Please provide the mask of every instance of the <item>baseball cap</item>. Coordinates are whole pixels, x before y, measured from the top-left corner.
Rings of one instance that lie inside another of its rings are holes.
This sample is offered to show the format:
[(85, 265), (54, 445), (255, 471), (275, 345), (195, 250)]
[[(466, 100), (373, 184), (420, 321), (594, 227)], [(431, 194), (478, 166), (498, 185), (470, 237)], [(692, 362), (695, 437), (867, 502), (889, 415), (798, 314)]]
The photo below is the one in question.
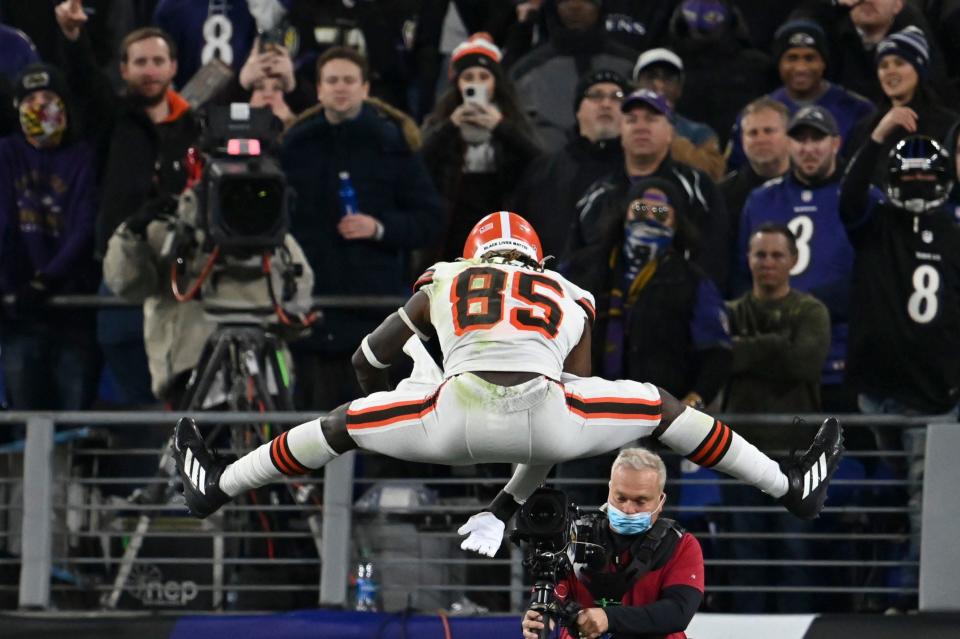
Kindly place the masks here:
[(807, 106), (796, 112), (790, 121), (787, 130), (787, 134), (792, 137), (798, 130), (804, 127), (812, 128), (830, 136), (839, 136), (839, 129), (837, 123), (831, 112), (820, 106)]
[(669, 120), (673, 121), (673, 110), (662, 95), (654, 91), (647, 89), (638, 89), (627, 96), (621, 104), (621, 112), (627, 113), (635, 107), (639, 105), (645, 105), (666, 116)]
[(681, 58), (674, 52), (666, 48), (654, 48), (646, 51), (639, 56), (633, 70), (633, 78), (636, 80), (641, 71), (650, 66), (656, 64), (663, 64), (671, 66), (678, 70), (679, 72), (683, 72), (684, 67)]

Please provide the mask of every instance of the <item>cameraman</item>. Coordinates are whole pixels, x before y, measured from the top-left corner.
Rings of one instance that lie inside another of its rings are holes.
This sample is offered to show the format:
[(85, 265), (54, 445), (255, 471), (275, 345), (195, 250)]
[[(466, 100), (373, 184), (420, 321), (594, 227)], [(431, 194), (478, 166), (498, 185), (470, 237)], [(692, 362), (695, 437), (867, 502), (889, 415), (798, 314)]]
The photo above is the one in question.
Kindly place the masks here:
[[(592, 542), (603, 546), (603, 552), (596, 561), (579, 566), (556, 585), (555, 594), (562, 605), (569, 609), (570, 601), (582, 607), (574, 618), (578, 636), (563, 628), (560, 637), (598, 638), (606, 635), (620, 639), (637, 636), (681, 639), (686, 637), (684, 631), (701, 603), (704, 586), (704, 564), (699, 542), (675, 521), (658, 516), (665, 503), (666, 468), (659, 455), (642, 448), (629, 448), (621, 451), (612, 465), (607, 502), (601, 509), (605, 514), (596, 520)], [(521, 622), (525, 639), (537, 639), (543, 626), (542, 614), (529, 609)]]
[[(163, 206), (147, 205), (123, 222), (110, 238), (103, 266), (105, 283), (124, 300), (143, 303), (145, 344), (151, 376), (151, 389), (157, 397), (175, 407), (179, 404), (191, 372), (199, 363), (205, 344), (219, 323), (259, 324), (276, 331), (278, 326), (266, 280), (270, 276), (274, 291), (288, 290), (283, 274), (291, 267), (299, 264), (291, 299), (278, 300), (287, 313), (306, 313), (310, 308), (313, 273), (300, 247), (288, 232), (282, 246), (271, 253), (269, 275), (259, 274), (260, 256), (220, 256), (200, 289), (200, 295), (186, 301), (177, 300), (171, 285), (171, 263), (182, 257), (186, 267), (179, 279), (183, 288), (188, 287), (181, 280), (198, 281), (211, 254), (202, 229), (198, 202), (203, 196), (202, 185), (196, 189), (189, 188), (177, 199), (172, 199)], [(168, 246), (178, 246), (180, 250), (168, 251)]]

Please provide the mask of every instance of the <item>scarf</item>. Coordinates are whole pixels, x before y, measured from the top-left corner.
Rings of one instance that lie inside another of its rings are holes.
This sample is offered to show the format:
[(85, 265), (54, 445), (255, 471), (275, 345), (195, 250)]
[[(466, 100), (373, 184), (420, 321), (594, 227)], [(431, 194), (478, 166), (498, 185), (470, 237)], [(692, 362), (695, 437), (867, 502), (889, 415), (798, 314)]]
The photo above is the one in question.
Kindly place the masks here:
[(611, 379), (619, 379), (624, 377), (624, 350), (626, 342), (626, 327), (629, 322), (633, 307), (641, 292), (654, 275), (658, 264), (657, 258), (672, 244), (674, 230), (653, 220), (643, 219), (626, 222), (623, 245), (614, 248), (610, 257), (609, 266), (614, 275), (614, 285), (610, 292), (607, 325), (602, 362), (602, 376)]

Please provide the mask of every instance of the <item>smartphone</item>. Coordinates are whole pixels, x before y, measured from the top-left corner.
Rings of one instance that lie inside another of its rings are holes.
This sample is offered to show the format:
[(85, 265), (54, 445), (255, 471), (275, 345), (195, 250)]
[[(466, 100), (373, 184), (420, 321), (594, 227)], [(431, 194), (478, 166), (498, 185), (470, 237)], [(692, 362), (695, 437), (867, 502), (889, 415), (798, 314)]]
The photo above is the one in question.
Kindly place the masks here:
[(487, 87), (485, 84), (473, 83), (463, 85), (462, 94), (464, 104), (477, 104), (485, 106), (489, 104), (489, 97), (487, 93)]
[(284, 44), (284, 29), (278, 26), (268, 30), (259, 32), (259, 52), (264, 52), (269, 49), (275, 49)]

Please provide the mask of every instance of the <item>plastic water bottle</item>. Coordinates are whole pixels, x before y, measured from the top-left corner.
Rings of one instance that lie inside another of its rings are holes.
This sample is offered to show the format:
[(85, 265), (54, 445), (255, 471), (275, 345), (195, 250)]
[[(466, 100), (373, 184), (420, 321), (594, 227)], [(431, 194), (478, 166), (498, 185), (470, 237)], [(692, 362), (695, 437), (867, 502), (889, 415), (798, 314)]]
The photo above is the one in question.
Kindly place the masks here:
[(343, 215), (351, 215), (359, 212), (359, 208), (356, 191), (353, 186), (349, 172), (343, 171), (339, 173), (339, 188), (338, 192), (341, 204)]
[(365, 556), (359, 560), (356, 568), (355, 581), (355, 604), (354, 609), (358, 611), (378, 611), (380, 606), (378, 601), (379, 589), (377, 581), (373, 562)]

